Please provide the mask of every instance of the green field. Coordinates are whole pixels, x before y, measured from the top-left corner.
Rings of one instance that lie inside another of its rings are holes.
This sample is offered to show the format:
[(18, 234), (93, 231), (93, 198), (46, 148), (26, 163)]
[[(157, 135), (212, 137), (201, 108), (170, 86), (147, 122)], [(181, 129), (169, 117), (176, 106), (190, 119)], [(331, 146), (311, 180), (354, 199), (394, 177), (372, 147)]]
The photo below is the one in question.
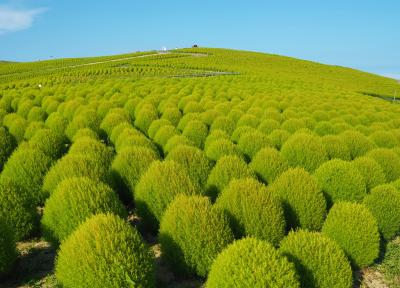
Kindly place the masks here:
[(272, 54), (209, 48), (189, 48), (164, 52), (152, 51), (100, 57), (61, 59), (21, 63), (0, 61), (0, 287), (330, 287), (400, 287), (400, 105), (393, 97), (400, 94), (400, 84), (396, 80), (344, 67), (326, 65)]

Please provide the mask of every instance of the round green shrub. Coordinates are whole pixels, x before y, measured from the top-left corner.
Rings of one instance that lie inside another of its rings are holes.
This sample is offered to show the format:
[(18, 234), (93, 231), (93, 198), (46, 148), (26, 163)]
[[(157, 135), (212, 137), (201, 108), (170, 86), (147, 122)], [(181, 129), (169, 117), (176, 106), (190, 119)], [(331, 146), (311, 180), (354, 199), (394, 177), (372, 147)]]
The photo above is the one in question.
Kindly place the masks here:
[(330, 211), (324, 224), (322, 230), (323, 233), (338, 243), (354, 266), (361, 268), (373, 263), (379, 254), (380, 239), (377, 222), (371, 212), (362, 204), (343, 202), (334, 204), (334, 205)]
[(286, 218), (288, 223), (288, 228), (295, 228), (299, 227), (310, 230), (320, 230), (324, 221), (326, 213), (326, 201), (320, 187), (315, 179), (308, 172), (301, 168), (291, 168), (279, 176), (268, 188), (273, 194), (279, 196), (282, 200)]
[(66, 137), (60, 134), (55, 133), (51, 129), (45, 128), (47, 129), (42, 129), (37, 131), (33, 137), (29, 141), (29, 145), (34, 148), (41, 150), (45, 154), (49, 156), (54, 160), (58, 159), (66, 150), (65, 144), (67, 141)]
[(73, 119), (68, 125), (65, 131), (65, 133), (70, 140), (72, 140), (74, 136), (77, 131), (84, 128), (88, 128), (92, 130), (98, 134), (100, 131), (100, 126), (101, 120), (95, 111), (91, 109), (87, 109), (76, 115)]
[(144, 133), (147, 134), (149, 128), (152, 122), (158, 119), (158, 115), (156, 111), (152, 109), (144, 108), (138, 112), (138, 113), (135, 120), (134, 125), (140, 130)]
[(44, 213), (41, 222), (43, 231), (45, 238), (55, 243), (59, 243), (66, 239), (78, 226), (93, 215), (101, 213), (113, 213), (124, 218), (127, 216), (127, 212), (118, 198), (117, 194), (108, 186), (101, 182), (84, 177), (72, 177), (61, 182), (56, 189), (48, 199), (45, 204)]
[(208, 158), (214, 161), (218, 161), (221, 157), (230, 155), (233, 156), (242, 157), (241, 153), (238, 149), (236, 145), (229, 140), (227, 139), (220, 139), (214, 141), (205, 148), (205, 152)]
[(35, 148), (29, 147), (29, 145), (23, 145), (14, 151), (5, 165), (2, 173), (2, 177), (8, 177), (24, 190), (29, 192), (32, 200), (35, 204), (42, 204), (47, 197), (46, 193), (42, 189), (43, 179), (50, 168), (52, 164), (52, 159), (40, 150)]
[(280, 129), (280, 124), (278, 121), (271, 119), (266, 119), (261, 122), (257, 129), (264, 133), (268, 135), (272, 133), (275, 130)]
[(229, 140), (230, 138), (224, 131), (220, 130), (213, 130), (215, 131), (210, 131), (210, 132), (207, 137), (204, 144), (204, 150), (206, 150), (210, 145), (216, 141), (223, 139)]
[(260, 119), (255, 116), (250, 114), (245, 114), (240, 117), (240, 118), (237, 122), (236, 127), (244, 126), (248, 126), (256, 128), (260, 123)]
[(228, 185), (231, 180), (251, 177), (255, 177), (254, 173), (244, 161), (244, 160), (236, 156), (223, 156), (218, 160), (213, 168), (210, 173), (207, 180), (207, 195), (208, 195), (215, 199), (222, 190)]
[(357, 131), (351, 130), (347, 130), (339, 135), (343, 140), (346, 144), (349, 150), (351, 159), (356, 159), (354, 158), (360, 157), (366, 154), (366, 153), (374, 148), (375, 144), (371, 141), (364, 135)]
[(282, 123), (281, 128), (287, 131), (292, 134), (301, 129), (306, 128), (307, 128), (305, 122), (300, 119), (292, 118), (287, 120)]
[(377, 148), (379, 149), (374, 149), (368, 152), (366, 156), (371, 158), (375, 160), (381, 167), (382, 168), (388, 182), (390, 182), (394, 181), (399, 178), (400, 178), (400, 156), (397, 155), (393, 150), (385, 148)]
[(251, 169), (254, 170), (258, 177), (267, 184), (271, 184), (277, 177), (289, 168), (289, 166), (286, 160), (282, 158), (280, 153), (276, 149), (272, 148), (264, 148), (257, 152), (257, 153), (253, 158), (250, 164)]
[(34, 122), (30, 122), (26, 129), (25, 128), (24, 139), (25, 139), (29, 141), (38, 131), (43, 129), (46, 128), (44, 122), (38, 121), (32, 121)]
[(188, 122), (184, 129), (182, 133), (182, 135), (186, 137), (197, 147), (201, 149), (204, 147), (204, 144), (208, 134), (208, 126), (201, 121), (197, 120), (193, 120), (189, 122)]
[(163, 260), (168, 263), (175, 273), (183, 275), (189, 275), (196, 274), (200, 276), (205, 277), (210, 269), (212, 262), (217, 256), (229, 243), (233, 241), (233, 235), (225, 215), (217, 209), (213, 208), (208, 197), (179, 195), (175, 199), (167, 208), (161, 222), (159, 236)]
[(177, 127), (178, 130), (183, 131), (187, 124), (188, 123), (193, 120), (201, 120), (200, 113), (188, 113), (181, 118)]
[(62, 135), (66, 134), (65, 133), (64, 131), (65, 131), (68, 124), (68, 120), (59, 113), (57, 112), (53, 112), (55, 113), (50, 114), (46, 120), (45, 123), (45, 125), (56, 133)]
[(173, 126), (177, 126), (178, 125), (181, 118), (182, 118), (182, 114), (178, 108), (174, 107), (171, 107), (164, 110), (161, 118), (164, 119), (168, 120)]
[(169, 153), (174, 149), (179, 146), (195, 146), (188, 138), (182, 135), (175, 135), (171, 137), (166, 144), (163, 150), (165, 155)]
[(376, 186), (382, 184), (386, 182), (386, 178), (382, 168), (376, 161), (371, 158), (365, 157), (359, 157), (352, 161), (352, 162), (357, 169), (362, 175), (364, 178), (366, 185), (367, 191), (369, 191)]
[(174, 161), (154, 161), (142, 176), (136, 186), (134, 197), (138, 215), (142, 218), (145, 228), (152, 231), (156, 231), (162, 216), (169, 203), (171, 203), (178, 194), (192, 195), (198, 193), (192, 183), (184, 168)]
[(235, 129), (236, 127), (236, 123), (231, 119), (225, 116), (221, 116), (216, 118), (210, 128), (210, 131), (217, 130), (221, 130), (227, 133), (227, 135), (231, 135)]
[(113, 153), (112, 149), (101, 142), (95, 139), (87, 137), (83, 137), (76, 140), (71, 146), (68, 153), (70, 155), (78, 155), (87, 156), (94, 159), (98, 161), (99, 165), (103, 165), (107, 168), (110, 166), (113, 159)]
[(164, 160), (172, 160), (180, 164), (184, 168), (192, 183), (195, 187), (197, 191), (201, 191), (204, 192), (206, 188), (207, 179), (210, 172), (212, 168), (212, 163), (208, 159), (203, 151), (195, 147), (189, 146), (180, 145), (172, 150), (167, 156)]
[(281, 129), (277, 129), (273, 131), (268, 136), (271, 142), (274, 146), (276, 149), (280, 150), (281, 148), (284, 144), (290, 137), (291, 134), (285, 130)]
[(282, 238), (284, 237), (286, 225), (283, 207), (280, 199), (268, 191), (264, 185), (252, 178), (236, 179), (231, 181), (219, 195), (215, 204), (216, 208), (221, 209), (227, 215), (233, 232), (237, 239), (248, 236), (250, 236), (265, 240), (277, 246)]
[(234, 242), (219, 254), (213, 263), (205, 286), (207, 288), (226, 288), (230, 287), (243, 288), (263, 287), (286, 288), (299, 288), (300, 285), (296, 271), (295, 266), (279, 253), (271, 244), (266, 241), (253, 238), (246, 238)]
[(230, 138), (230, 140), (234, 142), (234, 143), (238, 143), (240, 139), (240, 137), (244, 134), (245, 134), (257, 131), (259, 131), (254, 128), (249, 126), (240, 126), (235, 129)]
[(339, 201), (354, 201), (359, 202), (365, 197), (367, 192), (366, 187), (366, 183), (362, 175), (352, 163), (337, 159), (334, 159), (326, 162), (317, 169), (314, 174), (323, 191), (328, 202), (328, 207)]
[(4, 165), (7, 161), (9, 157), (14, 150), (17, 146), (17, 144), (15, 138), (9, 133), (5, 127), (0, 127), (0, 171), (2, 170)]
[(81, 225), (61, 244), (56, 261), (55, 274), (60, 283), (65, 287), (85, 288), (90, 287), (155, 287), (155, 281), (154, 265), (152, 253), (136, 230), (118, 216), (111, 214), (99, 214), (89, 219)]
[(383, 148), (393, 148), (399, 145), (399, 141), (396, 138), (392, 133), (388, 131), (384, 131), (380, 130), (381, 131), (376, 131), (370, 135), (369, 134), (369, 138), (376, 144), (376, 146)]
[(2, 276), (8, 272), (9, 272), (17, 257), (16, 247), (16, 243), (13, 235), (12, 226), (9, 226), (7, 222), (0, 216), (0, 276)]
[(12, 226), (16, 241), (21, 240), (27, 237), (36, 230), (38, 222), (38, 216), (36, 212), (36, 206), (31, 195), (16, 184), (9, 178), (2, 176), (0, 179), (0, 217), (6, 221), (9, 227)]
[(174, 136), (179, 134), (178, 130), (173, 126), (171, 125), (167, 125), (160, 127), (160, 128), (157, 132), (154, 137), (154, 142), (161, 146), (162, 147), (164, 147), (170, 138)]
[(268, 147), (272, 147), (273, 145), (269, 139), (268, 136), (258, 131), (254, 131), (256, 132), (243, 133), (237, 145), (238, 149), (249, 159), (253, 159), (257, 152), (263, 148)]
[(29, 124), (29, 122), (23, 118), (16, 118), (9, 126), (8, 124), (8, 129), (11, 135), (15, 138), (18, 143), (21, 143), (24, 139), (25, 130), (26, 130)]
[(148, 131), (148, 135), (150, 139), (154, 139), (155, 136), (159, 129), (164, 126), (170, 126), (172, 125), (169, 120), (163, 119), (156, 119), (158, 120), (154, 120), (149, 127)]
[(143, 134), (133, 135), (129, 135), (125, 138), (123, 137), (125, 133), (122, 133), (120, 137), (118, 139), (115, 145), (115, 148), (117, 152), (118, 152), (127, 147), (132, 147), (136, 146), (141, 147), (145, 147), (152, 150), (158, 154), (159, 154), (159, 150), (156, 146), (155, 143), (150, 140), (145, 136)]
[(87, 155), (77, 154), (68, 154), (58, 160), (51, 168), (46, 175), (43, 182), (43, 192), (47, 196), (51, 195), (56, 188), (58, 184), (62, 182), (65, 179), (73, 177), (87, 177), (99, 181), (107, 182), (108, 168), (96, 159)]
[(112, 183), (124, 200), (131, 202), (132, 201), (136, 185), (141, 177), (153, 161), (158, 160), (158, 155), (152, 150), (145, 147), (134, 146), (132, 147), (126, 147), (119, 152), (114, 159), (111, 166), (110, 173)]
[(389, 240), (399, 234), (400, 230), (400, 192), (396, 188), (389, 184), (385, 184), (383, 185), (379, 185), (372, 189), (370, 194), (365, 197), (363, 202), (371, 212), (377, 221), (379, 229), (384, 239)]
[(130, 123), (131, 119), (128, 112), (122, 108), (116, 108), (109, 111), (106, 116), (102, 121), (100, 125), (100, 129), (102, 130), (104, 134), (110, 137), (113, 129), (114, 128), (118, 125), (122, 123)]
[(282, 157), (288, 161), (289, 165), (296, 167), (301, 167), (305, 169), (310, 172), (312, 172), (316, 169), (323, 163), (328, 160), (324, 145), (319, 137), (304, 133), (299, 133), (290, 137), (285, 143), (282, 147), (281, 152)]
[(383, 273), (385, 277), (386, 283), (391, 284), (398, 284), (399, 277), (400, 273), (400, 237), (396, 237), (395, 239), (389, 242), (386, 246), (384, 257), (380, 265), (379, 270)]
[(40, 107), (35, 107), (31, 108), (27, 116), (27, 120), (30, 122), (35, 121), (45, 121), (47, 117), (47, 113)]
[(323, 143), (329, 159), (334, 159), (351, 160), (350, 153), (348, 148), (346, 144), (342, 138), (336, 135), (326, 135), (321, 138), (322, 142)]
[(331, 122), (327, 121), (321, 121), (317, 123), (314, 129), (314, 132), (321, 136), (326, 136), (339, 133), (338, 132), (338, 130)]
[(288, 258), (291, 262), (295, 264), (301, 283), (302, 287), (317, 288), (349, 288), (353, 287), (353, 280), (351, 267), (349, 262), (344, 253), (336, 242), (318, 232), (311, 232), (303, 230), (289, 232), (288, 236), (282, 240), (280, 247), (280, 252)]
[(82, 128), (84, 129), (79, 129), (75, 134), (72, 139), (72, 143), (75, 143), (78, 139), (83, 138), (89, 138), (98, 141), (100, 141), (99, 135), (95, 132), (89, 128)]

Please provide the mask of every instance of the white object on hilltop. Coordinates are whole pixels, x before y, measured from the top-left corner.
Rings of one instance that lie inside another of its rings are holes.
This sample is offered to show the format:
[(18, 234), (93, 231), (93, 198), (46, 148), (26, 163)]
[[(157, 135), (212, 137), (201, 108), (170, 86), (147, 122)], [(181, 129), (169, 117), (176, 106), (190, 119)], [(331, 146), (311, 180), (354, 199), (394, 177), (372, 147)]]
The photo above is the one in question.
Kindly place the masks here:
[(162, 52), (167, 52), (167, 47), (163, 46), (161, 49)]
[(41, 88), (42, 88), (42, 84), (38, 84), (38, 87)]

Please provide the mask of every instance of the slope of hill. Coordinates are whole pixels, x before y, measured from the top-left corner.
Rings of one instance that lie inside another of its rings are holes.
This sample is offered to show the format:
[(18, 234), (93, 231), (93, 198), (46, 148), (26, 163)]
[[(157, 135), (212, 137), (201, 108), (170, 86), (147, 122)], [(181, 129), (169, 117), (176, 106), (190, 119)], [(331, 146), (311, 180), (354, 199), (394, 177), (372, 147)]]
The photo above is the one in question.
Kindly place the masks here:
[[(101, 284), (114, 280), (122, 286), (149, 287), (154, 280), (158, 287), (201, 287), (206, 281), (210, 287), (229, 279), (246, 285), (248, 278), (264, 287), (262, 275), (275, 273), (291, 283), (282, 287), (299, 287), (298, 282), (319, 281), (329, 287), (336, 283), (349, 287), (362, 281), (352, 275), (364, 275), (373, 282), (395, 281), (378, 272), (372, 277), (370, 266), (380, 260), (380, 243), (390, 243), (395, 255), (398, 241), (393, 240), (400, 231), (400, 144), (400, 106), (390, 98), (400, 91), (400, 84), (395, 80), (343, 67), (331, 66), (277, 55), (215, 48), (190, 48), (162, 52), (152, 51), (100, 57), (52, 60), (26, 63), (4, 63), (0, 65), (0, 216), (4, 231), (13, 235), (0, 242), (0, 275), (7, 272), (6, 287), (49, 285), (54, 288), (59, 280), (66, 286), (77, 287), (89, 279)], [(304, 272), (277, 252), (284, 240), (286, 252), (292, 249), (310, 266)], [(260, 239), (239, 242), (225, 249), (229, 242), (247, 236)], [(18, 240), (20, 256), (5, 249), (16, 244)], [(112, 212), (120, 216), (100, 216), (85, 220), (101, 212)], [(252, 267), (263, 269), (257, 276), (248, 277)], [(255, 262), (258, 248), (267, 253)], [(58, 263), (52, 262), (60, 243)], [(125, 218), (134, 228), (129, 226), (117, 217)], [(242, 258), (246, 261), (246, 267), (240, 267)], [(50, 243), (38, 242), (42, 236)], [(125, 246), (127, 239), (135, 244)], [(1, 250), (11, 252), (3, 257)], [(332, 261), (325, 261), (332, 252)], [(302, 230), (288, 234), (290, 229)]]

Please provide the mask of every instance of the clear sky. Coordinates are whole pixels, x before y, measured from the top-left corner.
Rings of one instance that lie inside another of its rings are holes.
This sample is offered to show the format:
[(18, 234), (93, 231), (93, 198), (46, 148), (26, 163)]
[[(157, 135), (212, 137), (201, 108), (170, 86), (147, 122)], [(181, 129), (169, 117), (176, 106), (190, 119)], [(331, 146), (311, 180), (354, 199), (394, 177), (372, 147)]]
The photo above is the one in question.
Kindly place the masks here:
[(0, 59), (6, 60), (27, 61), (50, 58), (104, 55), (158, 49), (164, 46), (168, 48), (187, 47), (195, 43), (201, 46), (251, 50), (279, 54), (326, 63), (352, 67), (398, 78), (400, 79), (400, 0), (297, 0), (265, 1), (205, 0), (198, 1), (182, 0), (154, 0), (150, 1), (124, 0), (0, 0)]

